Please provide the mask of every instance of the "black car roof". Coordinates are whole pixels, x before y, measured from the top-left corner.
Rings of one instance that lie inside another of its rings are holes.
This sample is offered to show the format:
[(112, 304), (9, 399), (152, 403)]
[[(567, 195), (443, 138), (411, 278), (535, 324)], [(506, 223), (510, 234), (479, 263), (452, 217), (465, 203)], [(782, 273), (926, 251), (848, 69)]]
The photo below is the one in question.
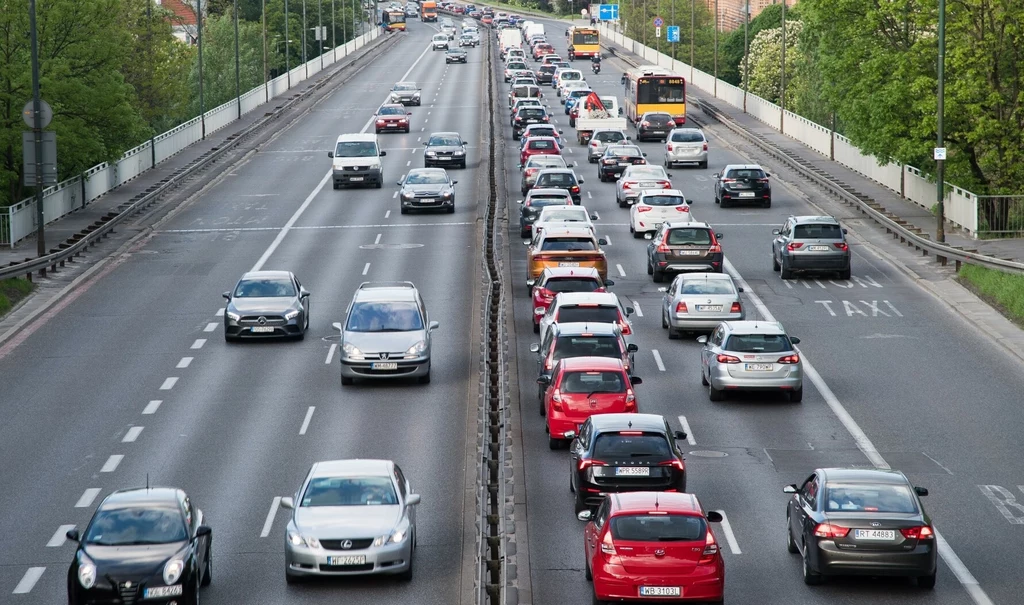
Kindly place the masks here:
[(840, 481), (864, 483), (877, 483), (899, 485), (908, 485), (908, 480), (902, 472), (896, 470), (857, 468), (825, 468), (819, 470), (826, 481)]
[(665, 433), (665, 420), (663, 416), (654, 414), (638, 414), (616, 413), (614, 414), (597, 414), (590, 417), (591, 424), (595, 432), (600, 433), (634, 430), (639, 431)]
[(133, 507), (166, 507), (170, 506), (177, 507), (180, 490), (176, 488), (158, 487), (147, 488), (143, 487), (116, 491), (105, 498), (99, 506), (99, 510), (106, 510)]

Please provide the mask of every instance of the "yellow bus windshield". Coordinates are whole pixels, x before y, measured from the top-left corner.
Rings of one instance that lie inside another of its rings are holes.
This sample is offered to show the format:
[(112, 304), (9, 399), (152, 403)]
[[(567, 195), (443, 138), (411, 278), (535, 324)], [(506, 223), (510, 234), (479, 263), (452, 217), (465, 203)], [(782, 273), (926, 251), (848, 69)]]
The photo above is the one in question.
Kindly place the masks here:
[(586, 30), (582, 31), (576, 30), (573, 34), (572, 42), (574, 46), (579, 46), (598, 45), (600, 41), (598, 32), (593, 30)]

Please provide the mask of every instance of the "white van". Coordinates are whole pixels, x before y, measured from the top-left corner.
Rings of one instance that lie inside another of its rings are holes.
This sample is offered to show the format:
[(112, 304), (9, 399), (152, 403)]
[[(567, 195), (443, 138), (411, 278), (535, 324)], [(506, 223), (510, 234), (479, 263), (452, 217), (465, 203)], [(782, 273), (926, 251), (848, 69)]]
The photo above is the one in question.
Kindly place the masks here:
[(381, 158), (387, 153), (380, 149), (376, 134), (353, 133), (340, 135), (337, 140), (335, 150), (328, 153), (328, 157), (333, 158), (332, 174), (333, 180), (333, 188), (338, 189), (347, 184), (357, 185), (372, 184), (377, 188), (381, 188), (383, 183), (383, 170)]

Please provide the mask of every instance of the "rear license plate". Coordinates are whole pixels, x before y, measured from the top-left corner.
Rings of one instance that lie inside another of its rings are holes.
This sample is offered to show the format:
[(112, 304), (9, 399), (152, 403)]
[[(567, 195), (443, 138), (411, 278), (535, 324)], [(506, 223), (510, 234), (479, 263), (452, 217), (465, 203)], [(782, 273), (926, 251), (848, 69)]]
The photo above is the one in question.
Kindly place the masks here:
[(270, 326), (256, 326), (251, 328), (251, 332), (256, 333), (272, 333), (274, 330), (274, 328)]
[(698, 250), (678, 250), (676, 255), (683, 256), (697, 256), (702, 254), (702, 252)]
[(657, 186), (657, 183), (651, 182), (641, 182), (640, 185), (641, 188), (653, 188)]
[(350, 180), (354, 182), (360, 182), (364, 180), (364, 177), (350, 177)]
[(748, 371), (773, 371), (773, 364), (769, 363), (753, 363), (751, 364), (745, 364), (745, 369)]
[(370, 364), (372, 370), (395, 370), (398, 366), (397, 362), (374, 362)]
[(722, 305), (697, 305), (697, 310), (703, 312), (720, 312), (724, 309)]
[(559, 262), (558, 265), (560, 267), (579, 267), (581, 263), (577, 262)]
[(681, 587), (653, 586), (641, 586), (639, 592), (640, 596), (655, 596), (678, 597), (682, 596), (682, 592)]
[(756, 193), (752, 192), (739, 192), (739, 197), (754, 197)]
[(650, 467), (617, 467), (615, 472), (616, 476), (650, 476)]
[(350, 555), (348, 556), (331, 556), (327, 557), (328, 565), (335, 565), (339, 566), (352, 565), (365, 565), (365, 555)]
[(895, 530), (879, 530), (857, 529), (854, 536), (856, 540), (895, 540)]
[(810, 245), (812, 246), (808, 246), (808, 250), (811, 251), (826, 251), (830, 248), (829, 247), (824, 245)]
[(619, 162), (618, 165), (621, 166), (629, 166), (632, 164), (629, 162)]

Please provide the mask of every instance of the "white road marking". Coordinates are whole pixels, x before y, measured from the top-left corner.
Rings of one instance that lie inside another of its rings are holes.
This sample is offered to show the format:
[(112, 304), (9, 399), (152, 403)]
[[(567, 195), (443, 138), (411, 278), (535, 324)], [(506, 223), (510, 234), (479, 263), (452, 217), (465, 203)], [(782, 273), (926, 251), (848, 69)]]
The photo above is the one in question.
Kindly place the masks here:
[(183, 357), (176, 366), (176, 369), (184, 369), (189, 367), (194, 358), (192, 357)]
[(367, 275), (369, 270), (370, 266), (371, 263), (367, 262), (364, 267), (363, 272), (362, 270), (362, 275)]
[(101, 490), (100, 488), (87, 488), (74, 506), (77, 508), (89, 508)]
[(76, 526), (72, 524), (58, 526), (56, 531), (48, 542), (46, 547), (61, 547), (67, 540), (66, 533)]
[(621, 264), (616, 264), (617, 271), (619, 272), (620, 277), (625, 277), (626, 275), (624, 270)]
[(382, 234), (380, 233), (379, 232), (376, 236), (374, 243), (375, 245), (380, 243), (381, 237), (382, 239)]
[(718, 511), (722, 516), (722, 520), (720, 524), (731, 552), (735, 555), (742, 554), (730, 523), (724, 510), (720, 510)]
[(205, 326), (203, 331), (206, 332), (212, 332), (217, 329), (218, 323), (216, 322), (210, 322)]
[(422, 137), (418, 137), (417, 140), (417, 142), (421, 142), (422, 141)]
[(415, 155), (418, 150), (418, 148), (410, 148), (410, 151), (412, 155)]
[(299, 432), (300, 435), (305, 435), (309, 426), (312, 417), (315, 410), (315, 406), (309, 406)]
[[(322, 230), (380, 228), (419, 228), (443, 226), (462, 226), (473, 225), (477, 223), (462, 221), (452, 221), (448, 222), (406, 223), (392, 224), (388, 223), (349, 225), (322, 225), (294, 227), (295, 231)], [(259, 232), (278, 231), (277, 227), (252, 227), (250, 228), (205, 228), (168, 230), (157, 232), (158, 234), (171, 233), (205, 233), (228, 232)], [(615, 223), (606, 225), (615, 226)]]
[(398, 191), (394, 191), (393, 194), (392, 199), (396, 199), (398, 195), (399, 192)]
[(637, 316), (642, 318), (643, 317), (643, 313), (638, 301), (634, 300), (633, 299), (632, 304), (632, 305)]
[(15, 588), (12, 594), (27, 594), (31, 591), (46, 569), (45, 567), (30, 567), (26, 572)]
[(225, 313), (225, 308), (221, 308), (216, 311), (215, 316), (219, 317), (223, 317)]
[(683, 430), (687, 435), (686, 439), (689, 445), (694, 446), (696, 445), (695, 439), (694, 439), (690, 425), (688, 423), (687, 419), (683, 414), (678, 417)]
[(178, 380), (178, 377), (167, 377), (163, 383), (160, 387), (160, 390), (171, 390), (175, 385)]
[(337, 343), (331, 343), (328, 353), (325, 360), (325, 365), (329, 365), (331, 362), (336, 351), (338, 347)]
[(205, 344), (206, 343), (206, 339), (196, 339), (190, 348), (193, 350), (197, 350), (202, 348)]
[(279, 507), (280, 505), (281, 497), (274, 497), (263, 527), (260, 537), (264, 538), (268, 536), (271, 530), (272, 525)]
[(570, 153), (574, 153), (573, 149), (572, 147), (568, 147), (568, 152)]
[(411, 160), (407, 161), (407, 166), (408, 168), (411, 164)]
[(128, 443), (135, 442), (145, 427), (142, 426), (131, 426), (122, 439), (122, 443)]
[(389, 218), (391, 211), (389, 210), (385, 213), (384, 217), (385, 219)]
[(665, 366), (658, 350), (656, 349), (652, 349), (652, 353), (654, 357), (657, 366), (659, 370), (663, 372), (667, 370)]
[(612, 241), (610, 237), (611, 236), (605, 235), (604, 238), (605, 239), (607, 243), (606, 245), (612, 245)]
[(151, 400), (144, 409), (142, 413), (145, 415), (151, 415), (155, 413), (159, 408), (162, 403), (162, 400)]
[(124, 457), (124, 455), (119, 454), (115, 454), (110, 456), (101, 469), (100, 473), (101, 472), (107, 473), (115, 471)]
[(588, 199), (592, 199), (592, 195), (590, 191), (587, 192)]
[(937, 528), (933, 528), (938, 545), (939, 554), (977, 605), (993, 605), (992, 601), (980, 586), (977, 580), (941, 535)]

